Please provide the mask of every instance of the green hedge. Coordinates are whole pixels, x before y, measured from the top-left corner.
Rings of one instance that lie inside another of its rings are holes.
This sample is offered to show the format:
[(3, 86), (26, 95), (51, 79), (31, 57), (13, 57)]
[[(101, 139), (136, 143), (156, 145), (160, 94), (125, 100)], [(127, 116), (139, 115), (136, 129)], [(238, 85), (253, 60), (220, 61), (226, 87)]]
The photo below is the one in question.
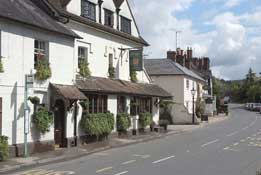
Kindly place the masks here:
[(93, 136), (97, 136), (108, 135), (111, 133), (114, 128), (114, 118), (113, 114), (109, 113), (104, 113), (90, 114), (84, 113), (81, 120), (80, 125), (83, 130), (88, 134)]
[(117, 115), (117, 131), (122, 132), (127, 131), (127, 129), (131, 126), (131, 122), (129, 114), (125, 113), (121, 113)]
[(0, 136), (0, 161), (3, 161), (7, 159), (9, 155), (8, 139), (8, 137), (4, 136)]
[(151, 124), (152, 124), (152, 114), (150, 113), (141, 113), (139, 116), (139, 123), (142, 128), (145, 128)]
[(47, 108), (41, 107), (33, 114), (33, 120), (32, 120), (38, 130), (41, 134), (44, 134), (50, 131), (50, 128), (53, 123), (54, 123), (54, 119), (53, 114), (46, 109)]

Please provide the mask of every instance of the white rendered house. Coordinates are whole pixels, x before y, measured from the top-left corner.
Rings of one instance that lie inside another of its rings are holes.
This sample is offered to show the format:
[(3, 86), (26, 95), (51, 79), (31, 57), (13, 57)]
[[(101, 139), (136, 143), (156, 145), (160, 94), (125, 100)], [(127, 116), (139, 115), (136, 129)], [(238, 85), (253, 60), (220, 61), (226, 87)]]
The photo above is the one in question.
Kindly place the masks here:
[[(18, 156), (23, 155), (24, 129), (24, 87), (26, 74), (36, 74), (38, 59), (43, 58), (48, 62), (52, 73), (50, 77), (43, 81), (34, 80), (33, 88), (28, 89), (28, 96), (40, 98), (40, 105), (44, 106), (54, 113), (54, 123), (49, 132), (41, 135), (30, 120), (28, 138), (30, 152), (39, 152), (52, 149), (54, 144), (61, 147), (76, 146), (79, 139), (85, 135), (79, 125), (81, 119), (82, 109), (79, 101), (89, 98), (92, 107), (91, 112), (98, 113), (109, 111), (116, 117), (119, 112), (131, 112), (130, 102), (134, 101), (142, 106), (132, 114), (132, 124), (130, 131), (139, 129), (138, 120), (139, 112), (152, 112), (153, 120), (157, 123), (159, 119), (159, 108), (158, 104), (159, 98), (172, 96), (158, 86), (151, 83), (148, 75), (144, 69), (137, 72), (137, 82), (131, 82), (130, 73), (130, 63), (129, 52), (136, 49), (140, 50), (148, 44), (140, 36), (139, 32), (127, 1), (108, 0), (102, 1), (73, 0), (69, 1), (43, 0), (6, 0), (0, 3), (0, 55), (4, 70), (0, 75), (0, 135), (8, 136), (11, 150)], [(79, 75), (79, 60), (88, 62), (92, 77), (84, 78)], [(108, 66), (115, 68), (115, 77), (109, 79)], [(34, 105), (29, 102), (30, 116), (34, 113)]]

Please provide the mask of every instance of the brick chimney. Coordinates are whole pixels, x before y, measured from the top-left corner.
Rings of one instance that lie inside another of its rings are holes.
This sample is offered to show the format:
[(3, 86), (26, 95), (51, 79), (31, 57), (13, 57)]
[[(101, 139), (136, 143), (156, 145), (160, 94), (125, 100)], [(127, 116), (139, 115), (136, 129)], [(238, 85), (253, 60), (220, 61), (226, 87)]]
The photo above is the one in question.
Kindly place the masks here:
[(188, 46), (187, 50), (187, 54), (188, 58), (192, 59), (193, 57), (193, 52), (192, 48), (189, 48)]
[(174, 51), (168, 51), (167, 54), (167, 59), (171, 59), (172, 61), (176, 62), (176, 52)]
[(205, 70), (209, 70), (210, 66), (210, 59), (208, 57), (204, 57), (203, 60), (203, 64), (202, 69)]

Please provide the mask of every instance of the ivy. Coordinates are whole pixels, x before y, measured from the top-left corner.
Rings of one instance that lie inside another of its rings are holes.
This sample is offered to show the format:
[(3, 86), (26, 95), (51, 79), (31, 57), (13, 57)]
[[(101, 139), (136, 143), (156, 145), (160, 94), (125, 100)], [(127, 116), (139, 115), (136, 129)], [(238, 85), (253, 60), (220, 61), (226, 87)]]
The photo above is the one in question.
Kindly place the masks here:
[(9, 155), (8, 139), (8, 137), (4, 136), (0, 136), (0, 161), (3, 161), (7, 159)]
[(138, 81), (137, 78), (137, 72), (131, 69), (130, 72), (130, 77), (132, 82), (137, 82)]
[(111, 133), (114, 128), (114, 118), (113, 114), (109, 113), (104, 113), (90, 114), (84, 113), (81, 120), (80, 125), (83, 130), (88, 134), (90, 135), (100, 137), (98, 136), (108, 135)]
[(48, 111), (45, 107), (40, 107), (33, 115), (33, 122), (38, 130), (41, 134), (44, 134), (50, 131), (50, 128), (51, 126), (54, 122), (54, 118), (52, 113)]
[(89, 64), (88, 63), (84, 61), (80, 61), (79, 68), (80, 72), (79, 70), (79, 73), (82, 77), (87, 78), (91, 76), (91, 72), (89, 68)]
[(52, 74), (49, 62), (48, 61), (46, 58), (41, 58), (43, 59), (39, 59), (37, 63), (36, 71), (36, 75), (35, 75), (37, 80), (43, 81), (49, 79), (52, 75)]
[(115, 79), (115, 68), (111, 65), (109, 65), (108, 74), (109, 72), (109, 78), (113, 79), (114, 77)]
[(0, 73), (3, 73), (4, 71), (2, 60), (3, 57), (0, 57)]
[(141, 113), (139, 116), (139, 123), (142, 128), (146, 128), (148, 126), (152, 124), (152, 114), (150, 113)]
[(127, 113), (121, 113), (117, 115), (117, 131), (122, 132), (128, 131), (126, 130), (131, 126), (131, 122), (130, 117)]

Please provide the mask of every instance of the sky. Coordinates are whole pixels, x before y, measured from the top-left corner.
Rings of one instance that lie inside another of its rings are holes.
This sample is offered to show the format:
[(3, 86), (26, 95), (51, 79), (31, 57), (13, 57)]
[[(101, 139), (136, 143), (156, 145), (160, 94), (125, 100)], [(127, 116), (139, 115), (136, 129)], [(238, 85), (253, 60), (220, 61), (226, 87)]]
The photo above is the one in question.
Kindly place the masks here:
[(261, 0), (129, 0), (142, 37), (152, 45), (144, 50), (147, 58), (166, 58), (166, 52), (169, 50), (175, 50), (176, 46), (176, 31), (182, 31), (178, 36), (178, 47), (186, 50), (187, 47), (193, 47), (193, 56), (201, 57), (205, 56), (210, 58), (211, 62), (211, 68), (213, 73), (216, 77), (228, 80), (243, 79), (248, 71), (250, 67), (258, 74), (261, 72)]

